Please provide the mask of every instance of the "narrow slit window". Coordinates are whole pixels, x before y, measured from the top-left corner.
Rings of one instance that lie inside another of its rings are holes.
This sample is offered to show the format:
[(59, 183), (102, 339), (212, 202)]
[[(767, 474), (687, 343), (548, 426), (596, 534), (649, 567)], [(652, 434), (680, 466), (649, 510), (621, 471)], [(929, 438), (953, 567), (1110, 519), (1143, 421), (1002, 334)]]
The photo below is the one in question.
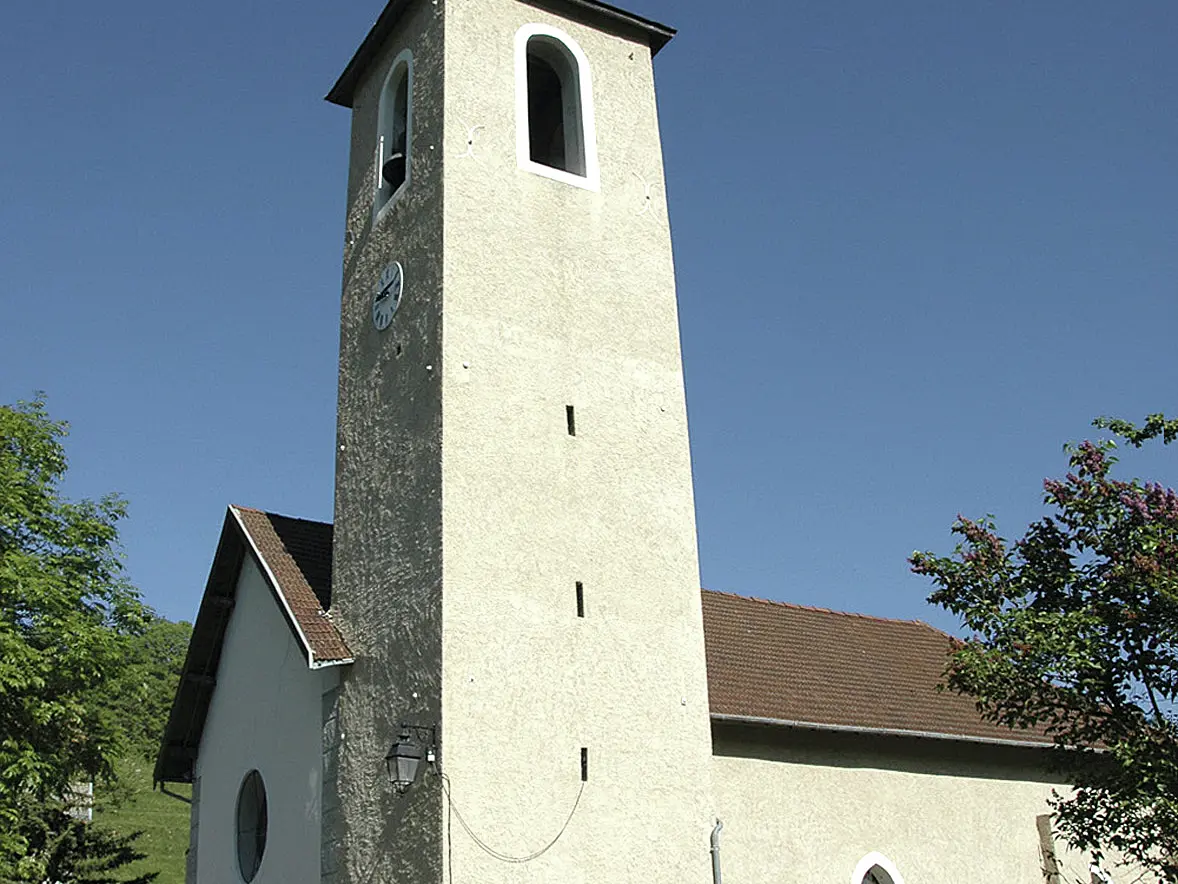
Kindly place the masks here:
[(566, 405), (566, 419), (568, 435), (571, 436), (575, 436), (576, 432), (575, 413), (573, 405)]
[(393, 63), (381, 93), (378, 117), (378, 129), (375, 162), (376, 174), (376, 195), (373, 211), (379, 212), (400, 194), (410, 180), (410, 154), (412, 122), (412, 57), (407, 51), (400, 54)]
[(583, 746), (580, 750), (581, 776), (582, 783), (588, 780), (588, 748)]
[(585, 617), (584, 590), (583, 584), (580, 580), (575, 583), (576, 597), (576, 607), (577, 615), (580, 619)]

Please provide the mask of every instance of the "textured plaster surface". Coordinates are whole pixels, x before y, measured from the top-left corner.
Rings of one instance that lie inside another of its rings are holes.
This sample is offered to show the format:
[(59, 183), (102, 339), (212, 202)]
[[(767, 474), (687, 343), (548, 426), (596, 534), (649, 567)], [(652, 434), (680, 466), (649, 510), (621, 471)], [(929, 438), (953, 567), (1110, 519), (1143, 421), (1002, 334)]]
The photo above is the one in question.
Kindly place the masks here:
[[(709, 873), (709, 729), (693, 501), (673, 269), (650, 53), (646, 46), (513, 0), (449, 0), (446, 25), (446, 156), (443, 399), (443, 657), (444, 761), (456, 807), (478, 837), (496, 850), (519, 857), (537, 851), (558, 834), (580, 791), (580, 747), (589, 749), (589, 779), (566, 832), (550, 851), (529, 863), (506, 864), (489, 856), (455, 825), (451, 868), (456, 881), (704, 881)], [(516, 151), (514, 34), (534, 21), (570, 34), (589, 59), (602, 185), (597, 193), (519, 169)], [(576, 617), (575, 582), (583, 582), (586, 617)], [(567, 405), (575, 406), (576, 437), (566, 431)]]
[(199, 800), (194, 801), (195, 829), (199, 831), (199, 861), (196, 865), (196, 881), (212, 884), (240, 881), (236, 848), (236, 805), (241, 782), (249, 770), (259, 770), (267, 792), (269, 821), (267, 843), (255, 884), (281, 884), (308, 879), (307, 871), (319, 865), (320, 763), (320, 696), (337, 681), (336, 670), (312, 671), (252, 557), (246, 556), (239, 579), (234, 610), (226, 635), (214, 693), (203, 735), (196, 774), (199, 779)]
[(338, 880), (344, 848), (342, 836), (342, 811), (339, 792), (339, 780), (340, 742), (341, 738), (339, 690), (338, 686), (322, 695), (321, 701), (321, 761), (322, 779), (320, 848), (320, 878), (321, 884)]
[[(712, 770), (717, 814), (724, 822), (721, 851), (725, 879), (743, 884), (861, 884), (850, 880), (858, 862), (874, 850), (893, 861), (905, 884), (933, 884), (981, 879), (1021, 884), (1044, 884), (1036, 816), (1048, 813), (1047, 801), (1055, 787), (1041, 765), (1043, 755), (1031, 750), (914, 739), (789, 732), (767, 738), (721, 727), (716, 734)], [(1088, 858), (1068, 851), (1059, 842), (1054, 849), (1066, 881), (1089, 881)], [(1117, 883), (1137, 880), (1138, 871), (1107, 866)]]
[[(399, 798), (389, 786), (383, 760), (403, 721), (434, 722), (440, 716), (442, 527), (441, 376), (443, 8), (443, 4), (422, 0), (410, 6), (361, 84), (354, 101), (342, 296), (333, 583), (333, 611), (357, 659), (344, 678), (338, 700), (337, 807), (324, 819), (323, 881), (333, 882), (439, 881), (441, 872), (441, 795), (435, 780)], [(374, 172), (379, 92), (393, 58), (406, 47), (413, 53), (412, 180), (397, 202), (373, 223)], [(404, 267), (404, 298), (390, 328), (377, 332), (371, 320), (372, 296), (382, 269), (394, 259)]]
[[(650, 54), (645, 46), (512, 0), (422, 0), (393, 34), (357, 97), (353, 128), (342, 326), (334, 611), (357, 657), (339, 695), (338, 808), (325, 822), (324, 880), (507, 881), (694, 880), (708, 873), (710, 739), (691, 478), (674, 284)], [(514, 33), (531, 21), (566, 30), (589, 56), (602, 183), (597, 193), (522, 171), (516, 155)], [(371, 223), (377, 94), (390, 60), (407, 46), (414, 54), (412, 182), (393, 209)], [(400, 719), (441, 724), (442, 759), (456, 809), (486, 844), (510, 856), (531, 854), (552, 839), (577, 805), (567, 830), (550, 851), (528, 863), (504, 863), (483, 853), (457, 823), (442, 851), (444, 799), (431, 775), (397, 799), (383, 781), (382, 759)], [(406, 266), (406, 297), (388, 332), (376, 333), (368, 315), (379, 270), (394, 258)], [(589, 749), (589, 778), (581, 795), (580, 747)], [(585, 587), (586, 617), (576, 617), (575, 582)], [(576, 408), (577, 436), (566, 432), (567, 405)]]

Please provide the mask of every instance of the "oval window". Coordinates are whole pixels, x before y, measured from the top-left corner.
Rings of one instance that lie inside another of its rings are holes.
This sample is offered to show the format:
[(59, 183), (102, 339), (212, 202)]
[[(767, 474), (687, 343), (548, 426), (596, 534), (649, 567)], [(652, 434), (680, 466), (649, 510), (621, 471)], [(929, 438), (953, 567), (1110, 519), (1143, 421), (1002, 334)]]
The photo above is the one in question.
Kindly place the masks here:
[(251, 770), (244, 778), (238, 795), (236, 815), (237, 851), (239, 869), (243, 879), (248, 884), (254, 879), (260, 866), (266, 843), (268, 819), (266, 791), (261, 775), (257, 770)]

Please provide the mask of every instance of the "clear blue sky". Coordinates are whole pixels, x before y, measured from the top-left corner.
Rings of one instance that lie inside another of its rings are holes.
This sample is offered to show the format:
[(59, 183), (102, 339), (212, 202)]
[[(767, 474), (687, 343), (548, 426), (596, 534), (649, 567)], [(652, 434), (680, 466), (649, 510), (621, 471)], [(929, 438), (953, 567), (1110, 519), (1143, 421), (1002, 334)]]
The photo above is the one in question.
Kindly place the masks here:
[[(923, 602), (929, 588), (904, 563), (913, 548), (949, 549), (953, 515), (994, 513), (1009, 537), (1040, 511), (1040, 479), (1063, 471), (1062, 441), (1084, 438), (1093, 415), (1178, 411), (1178, 51), (1178, 5), (1171, 0), (1131, 2), (736, 2), (632, 0), (633, 10), (681, 29), (656, 62), (682, 321), (703, 580), (712, 589), (953, 625)], [(337, 325), (349, 113), (321, 100), (380, 10), (380, 0), (68, 3), (6, 4), (0, 31), (0, 403), (46, 391), (52, 413), (72, 422), (70, 494), (124, 493), (132, 507), (123, 531), (129, 573), (152, 605), (171, 618), (193, 617), (228, 502), (317, 519), (331, 519)], [(1129, 472), (1176, 483), (1178, 450), (1127, 457)]]

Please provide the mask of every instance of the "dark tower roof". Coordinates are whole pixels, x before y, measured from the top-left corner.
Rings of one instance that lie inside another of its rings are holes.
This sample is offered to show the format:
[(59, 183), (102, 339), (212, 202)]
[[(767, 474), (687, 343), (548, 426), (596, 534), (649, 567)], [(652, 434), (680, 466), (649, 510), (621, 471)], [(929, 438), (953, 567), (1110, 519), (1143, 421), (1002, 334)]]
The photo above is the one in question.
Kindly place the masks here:
[[(630, 36), (649, 45), (653, 56), (676, 34), (675, 29), (596, 0), (522, 0), (527, 3), (606, 30)], [(326, 97), (329, 102), (351, 108), (355, 91), (363, 75), (380, 49), (385, 39), (414, 0), (390, 0), (341, 75)]]

